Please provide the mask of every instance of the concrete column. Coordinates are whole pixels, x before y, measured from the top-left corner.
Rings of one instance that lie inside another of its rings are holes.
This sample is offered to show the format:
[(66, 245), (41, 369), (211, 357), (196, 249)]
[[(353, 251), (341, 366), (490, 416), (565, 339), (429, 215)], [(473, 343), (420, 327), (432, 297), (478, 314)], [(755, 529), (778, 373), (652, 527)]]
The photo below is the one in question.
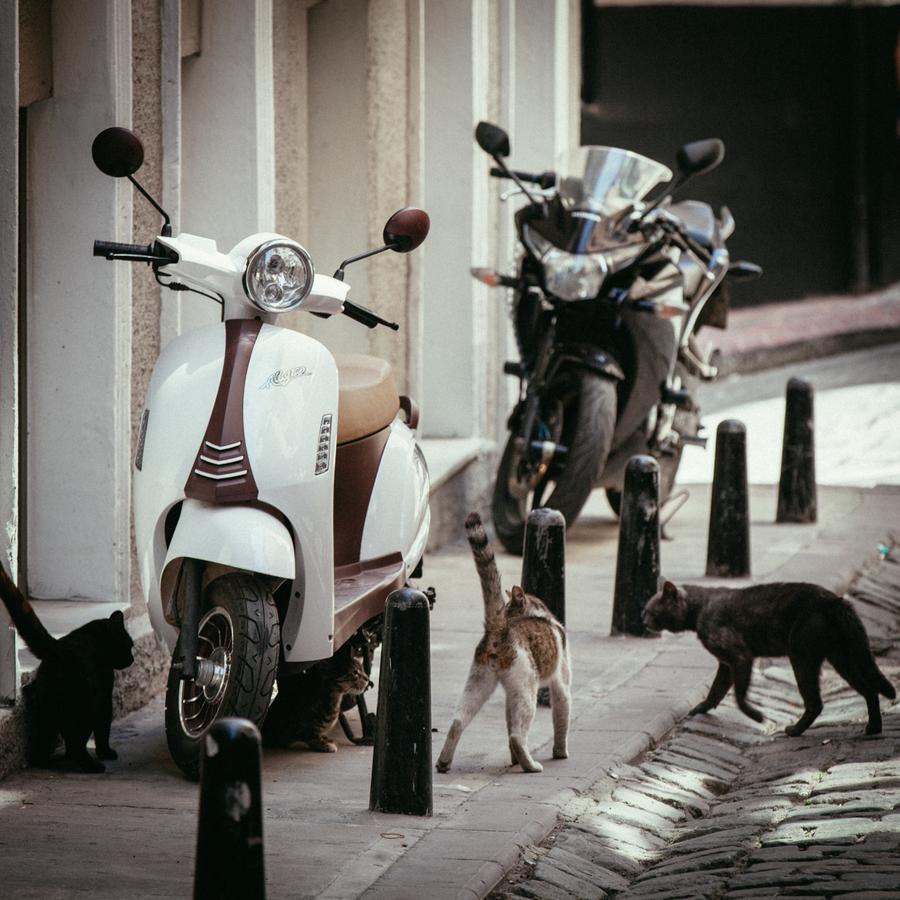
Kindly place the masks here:
[[(162, 55), (161, 8), (159, 0), (132, 0), (133, 119), (133, 129), (141, 138), (145, 150), (144, 164), (136, 176), (144, 188), (157, 200), (162, 198), (162, 143), (161, 64)], [(161, 290), (174, 299), (173, 293), (159, 287), (148, 266), (134, 266), (132, 273), (132, 319), (131, 444), (134, 449), (145, 396), (154, 364), (160, 349), (161, 298)], [(136, 190), (133, 195), (133, 238), (136, 243), (149, 243), (159, 234), (162, 221), (158, 213)], [(132, 604), (143, 604), (137, 560), (132, 554), (131, 563), (132, 578), (131, 591)], [(132, 535), (131, 546), (134, 555), (134, 540)], [(133, 523), (129, 529), (133, 536)]]
[(93, 238), (131, 241), (131, 188), (127, 181), (110, 179), (94, 169), (89, 151), (94, 134), (113, 123), (131, 123), (131, 4), (126, 0), (87, 0), (78, 4), (54, 4), (52, 18), (53, 98), (32, 104), (28, 111), (27, 307), (27, 527), (28, 587), (36, 597), (80, 597), (125, 601), (129, 591), (129, 543), (131, 268), (95, 260), (90, 253)]
[(473, 132), (475, 122), (487, 112), (488, 64), (488, 4), (482, 0), (454, 3), (425, 3), (422, 9), (424, 44), (424, 142), (423, 173), (425, 203), (436, 225), (423, 248), (424, 290), (422, 333), (423, 347), (423, 433), (430, 437), (469, 437), (484, 433), (484, 384), (483, 369), (475, 363), (486, 341), (483, 318), (485, 296), (469, 274), (472, 256), (487, 251), (486, 178), (484, 159), (476, 159)]
[[(410, 204), (409, 64), (409, 20), (407, 0), (369, 0), (367, 17), (368, 185), (369, 246), (381, 245), (384, 222), (395, 210)], [(401, 391), (407, 389), (409, 331), (408, 298), (409, 256), (387, 252), (368, 262), (368, 279), (371, 305), (383, 316), (400, 324), (400, 333), (381, 328), (373, 330), (370, 335), (370, 351), (392, 363)]]
[[(225, 253), (248, 233), (275, 230), (274, 182), (275, 178), (274, 125), (272, 82), (272, 0), (219, 0), (202, 4), (201, 45), (199, 54), (184, 59), (182, 70), (181, 148), (181, 226), (184, 231), (215, 239)], [(185, 329), (219, 319), (219, 305), (192, 294), (183, 304), (181, 328)]]
[[(18, 428), (19, 406), (18, 357), (18, 136), (19, 94), (18, 1), (0, 5), (0, 134), (5, 136), (0, 143), (0, 564), (15, 579), (17, 575), (18, 537)], [(15, 702), (18, 681), (16, 646), (16, 636), (4, 606), (0, 611), (0, 703)]]

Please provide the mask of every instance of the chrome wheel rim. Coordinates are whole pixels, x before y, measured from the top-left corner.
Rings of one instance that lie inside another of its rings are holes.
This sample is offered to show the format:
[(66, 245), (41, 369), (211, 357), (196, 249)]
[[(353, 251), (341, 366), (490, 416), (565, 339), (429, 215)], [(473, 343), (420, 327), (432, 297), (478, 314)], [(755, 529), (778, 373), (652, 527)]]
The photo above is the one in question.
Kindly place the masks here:
[(197, 681), (180, 681), (178, 691), (178, 707), (181, 727), (187, 736), (195, 739), (201, 736), (217, 718), (229, 680), (234, 646), (234, 629), (232, 619), (225, 609), (217, 607), (205, 613), (200, 622), (198, 632), (198, 664), (208, 663), (214, 673), (203, 685)]

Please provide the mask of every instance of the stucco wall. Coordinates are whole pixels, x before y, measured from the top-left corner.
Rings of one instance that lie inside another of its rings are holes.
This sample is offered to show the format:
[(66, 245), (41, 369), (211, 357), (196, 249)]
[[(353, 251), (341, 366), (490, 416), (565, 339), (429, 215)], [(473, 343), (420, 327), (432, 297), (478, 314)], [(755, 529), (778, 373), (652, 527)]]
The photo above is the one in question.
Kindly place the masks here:
[[(144, 164), (136, 177), (153, 198), (161, 198), (161, 128), (160, 67), (161, 51), (160, 12), (158, 0), (132, 0), (132, 127), (144, 145)], [(134, 264), (132, 284), (132, 331), (131, 354), (132, 365), (130, 421), (133, 449), (147, 387), (160, 346), (160, 292), (150, 267)], [(159, 233), (161, 224), (160, 216), (136, 190), (133, 197), (133, 239), (135, 243), (149, 242)], [(132, 525), (130, 529), (132, 554), (131, 600), (133, 605), (143, 608)]]

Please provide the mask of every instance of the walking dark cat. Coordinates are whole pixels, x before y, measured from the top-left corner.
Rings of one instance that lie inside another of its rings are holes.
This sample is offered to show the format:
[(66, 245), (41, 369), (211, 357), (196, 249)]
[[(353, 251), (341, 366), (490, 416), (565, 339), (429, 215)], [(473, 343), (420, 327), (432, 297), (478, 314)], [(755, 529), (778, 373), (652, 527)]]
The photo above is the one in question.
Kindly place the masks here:
[(565, 629), (541, 601), (515, 585), (509, 595), (509, 603), (504, 603), (495, 558), (479, 516), (472, 512), (464, 524), (481, 584), (484, 604), (484, 635), (477, 646), (466, 684), (436, 766), (438, 772), (449, 771), (460, 735), (500, 683), (505, 688), (508, 736), (511, 761), (527, 772), (541, 772), (543, 766), (533, 759), (527, 747), (528, 734), (535, 715), (538, 686), (548, 686), (552, 708), (554, 739), (552, 755), (554, 759), (568, 758), (567, 742), (570, 711), (570, 665)]
[(55, 750), (60, 734), (64, 740), (66, 758), (84, 772), (97, 773), (105, 771), (103, 763), (88, 754), (87, 743), (93, 732), (97, 758), (108, 760), (117, 759), (117, 753), (109, 744), (112, 716), (112, 694), (115, 669), (125, 669), (133, 663), (133, 642), (126, 629), (122, 611), (113, 612), (109, 618), (94, 620), (57, 639), (50, 635), (37, 616), (28, 600), (0, 566), (0, 594), (20, 635), (41, 662), (33, 680), (24, 687), (29, 764), (46, 767)]
[(262, 730), (264, 743), (268, 746), (286, 747), (301, 740), (312, 750), (320, 752), (337, 752), (337, 745), (327, 737), (340, 717), (344, 695), (361, 695), (370, 685), (369, 677), (365, 670), (362, 652), (352, 641), (348, 641), (334, 656), (297, 675), (278, 676), (278, 694), (270, 705)]
[(867, 735), (878, 734), (882, 729), (879, 693), (893, 700), (897, 692), (876, 665), (863, 624), (848, 601), (817, 585), (806, 583), (769, 583), (744, 588), (681, 586), (666, 581), (662, 589), (647, 602), (643, 615), (645, 625), (654, 630), (694, 630), (705, 647), (719, 660), (719, 668), (705, 700), (691, 710), (691, 714), (704, 713), (718, 706), (733, 683), (738, 706), (748, 717), (761, 722), (764, 716), (746, 700), (755, 657), (789, 657), (805, 707), (800, 720), (784, 729), (789, 736), (801, 735), (821, 713), (823, 707), (819, 686), (820, 668), (827, 659), (842, 678), (865, 698), (868, 711)]

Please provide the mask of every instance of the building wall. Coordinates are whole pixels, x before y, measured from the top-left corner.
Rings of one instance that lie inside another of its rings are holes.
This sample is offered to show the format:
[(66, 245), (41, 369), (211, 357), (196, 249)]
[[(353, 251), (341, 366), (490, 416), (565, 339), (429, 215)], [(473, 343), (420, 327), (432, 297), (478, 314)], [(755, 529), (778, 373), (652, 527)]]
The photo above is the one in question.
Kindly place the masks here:
[[(410, 255), (386, 253), (348, 269), (353, 298), (401, 324), (401, 331), (368, 330), (338, 316), (326, 322), (297, 313), (284, 322), (313, 334), (334, 351), (373, 352), (392, 361), (401, 387), (421, 402), (425, 437), (494, 439), (501, 433), (508, 400), (500, 372), (508, 341), (503, 299), (471, 281), (469, 265), (508, 263), (512, 207), (499, 207), (487, 160), (472, 141), (475, 122), (488, 117), (511, 129), (518, 163), (549, 154), (571, 122), (571, 56), (577, 49), (577, 4), (570, 0), (86, 0), (77, 4), (16, 0), (0, 6), (0, 269), (0, 503), (2, 562), (14, 573), (18, 555), (28, 562), (21, 582), (38, 597), (115, 599), (142, 609), (130, 534), (131, 452), (149, 378), (160, 348), (175, 335), (219, 317), (216, 304), (161, 290), (146, 267), (108, 263), (90, 256), (93, 238), (146, 242), (159, 232), (159, 215), (126, 182), (101, 175), (90, 162), (93, 135), (113, 123), (134, 128), (145, 146), (145, 162), (137, 178), (171, 212), (174, 228), (214, 237), (225, 250), (249, 232), (278, 229), (309, 247), (319, 271), (331, 273), (343, 259), (379, 244), (387, 216), (404, 205), (424, 206), (432, 216), (432, 232), (422, 249)], [(27, 105), (26, 200), (19, 209), (19, 102)], [(18, 452), (17, 426), (22, 406), (28, 411), (22, 453)], [(0, 695), (10, 664), (0, 643)], [(19, 312), (24, 312), (25, 345), (16, 341)], [(30, 61), (21, 67), (19, 21)], [(16, 251), (22, 246), (27, 267), (19, 272)], [(18, 284), (24, 279), (25, 304), (20, 311)]]

